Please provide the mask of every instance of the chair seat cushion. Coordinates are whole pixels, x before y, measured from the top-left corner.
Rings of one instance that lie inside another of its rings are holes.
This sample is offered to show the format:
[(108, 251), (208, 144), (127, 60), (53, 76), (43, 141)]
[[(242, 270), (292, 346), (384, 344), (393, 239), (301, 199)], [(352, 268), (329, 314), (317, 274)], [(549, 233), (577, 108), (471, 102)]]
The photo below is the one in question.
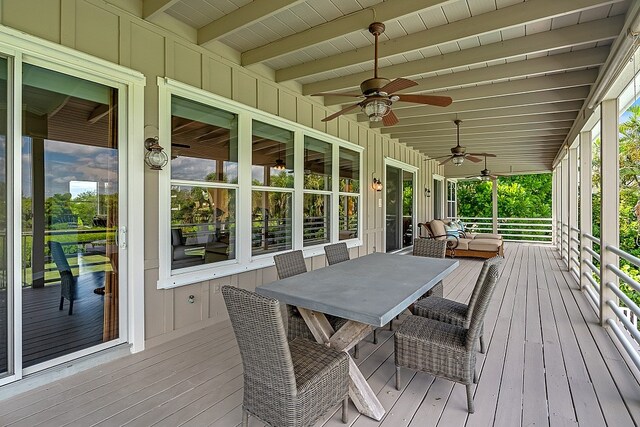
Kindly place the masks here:
[(456, 248), (454, 249), (461, 250), (468, 250), (469, 248), (469, 244), (474, 241), (473, 240), (464, 238), (459, 238), (457, 243), (458, 243)]
[(502, 244), (502, 241), (498, 240), (490, 239), (479, 239), (468, 242), (468, 249), (471, 250), (480, 251), (497, 252)]
[(418, 316), (433, 319), (438, 321), (452, 324), (457, 326), (468, 327), (465, 323), (468, 310), (468, 305), (448, 299), (435, 296), (432, 297), (423, 299), (417, 302), (414, 306), (414, 314)]
[(499, 234), (487, 233), (464, 233), (469, 237), (470, 237), (475, 240), (476, 239), (489, 239), (502, 240), (503, 236)]
[(396, 335), (403, 339), (415, 342), (421, 342), (445, 348), (456, 351), (465, 352), (466, 332), (464, 328), (432, 319), (425, 318), (418, 316), (409, 316), (396, 331)]

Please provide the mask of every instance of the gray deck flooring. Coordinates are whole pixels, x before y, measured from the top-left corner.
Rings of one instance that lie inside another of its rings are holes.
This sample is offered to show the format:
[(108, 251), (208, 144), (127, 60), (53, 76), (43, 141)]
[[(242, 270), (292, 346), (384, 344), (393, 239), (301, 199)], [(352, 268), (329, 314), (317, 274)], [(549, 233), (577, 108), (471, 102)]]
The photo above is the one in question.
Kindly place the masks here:
[[(379, 345), (373, 345), (370, 338), (363, 340), (357, 362), (388, 413), (380, 423), (359, 415), (351, 406), (349, 426), (386, 426), (390, 427), (461, 426), (631, 426), (640, 423), (640, 385), (604, 329), (597, 325), (595, 313), (569, 274), (561, 269), (555, 251), (545, 246), (508, 244), (499, 284), (485, 321), (485, 338), (489, 344), (487, 354), (478, 357), (479, 382), (475, 392), (476, 414), (467, 415), (464, 386), (403, 369), (403, 390), (396, 391), (394, 385), (393, 339), (387, 327), (379, 330)], [(242, 366), (230, 323), (224, 322), (130, 356), (125, 357), (0, 402), (0, 425), (23, 426), (95, 425), (162, 426), (237, 426), (241, 421)], [(462, 259), (461, 265), (445, 282), (445, 292), (449, 298), (464, 301), (468, 298), (482, 261)], [(337, 412), (328, 415), (318, 426), (343, 426)], [(250, 426), (263, 425), (252, 417)]]

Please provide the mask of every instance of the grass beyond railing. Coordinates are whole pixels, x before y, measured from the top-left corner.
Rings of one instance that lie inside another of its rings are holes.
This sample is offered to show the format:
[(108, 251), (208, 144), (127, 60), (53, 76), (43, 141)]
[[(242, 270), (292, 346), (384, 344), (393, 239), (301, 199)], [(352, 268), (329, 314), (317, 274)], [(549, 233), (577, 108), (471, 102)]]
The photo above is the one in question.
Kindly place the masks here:
[[(551, 218), (528, 218), (500, 217), (497, 220), (498, 232), (507, 241), (538, 242), (551, 243), (552, 239), (553, 224)], [(466, 224), (466, 228), (472, 232), (483, 233), (493, 233), (493, 227), (492, 218), (488, 217), (460, 217), (459, 219)]]

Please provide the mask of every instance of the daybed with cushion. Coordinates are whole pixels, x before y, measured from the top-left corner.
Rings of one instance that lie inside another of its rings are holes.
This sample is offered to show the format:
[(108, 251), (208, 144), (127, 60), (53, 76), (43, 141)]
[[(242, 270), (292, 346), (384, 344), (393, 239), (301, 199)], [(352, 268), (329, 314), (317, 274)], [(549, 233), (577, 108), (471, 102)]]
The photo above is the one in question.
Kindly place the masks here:
[(418, 224), (421, 228), (426, 230), (428, 236), (421, 236), (441, 240), (448, 240), (447, 249), (447, 255), (452, 257), (459, 256), (487, 258), (491, 258), (498, 255), (503, 256), (503, 241), (501, 236), (493, 234), (461, 234), (465, 237), (457, 237), (450, 228), (449, 232), (443, 220), (433, 220), (427, 223), (422, 223)]

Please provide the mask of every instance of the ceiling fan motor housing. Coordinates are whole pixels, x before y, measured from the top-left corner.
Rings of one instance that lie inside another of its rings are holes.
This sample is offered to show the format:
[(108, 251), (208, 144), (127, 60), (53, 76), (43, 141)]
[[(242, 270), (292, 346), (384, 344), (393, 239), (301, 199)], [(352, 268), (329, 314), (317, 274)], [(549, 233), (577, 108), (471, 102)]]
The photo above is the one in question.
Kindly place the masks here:
[(391, 80), (381, 77), (374, 78), (368, 79), (362, 82), (360, 86), (362, 92), (365, 96), (374, 94), (378, 94), (379, 89), (390, 83)]

